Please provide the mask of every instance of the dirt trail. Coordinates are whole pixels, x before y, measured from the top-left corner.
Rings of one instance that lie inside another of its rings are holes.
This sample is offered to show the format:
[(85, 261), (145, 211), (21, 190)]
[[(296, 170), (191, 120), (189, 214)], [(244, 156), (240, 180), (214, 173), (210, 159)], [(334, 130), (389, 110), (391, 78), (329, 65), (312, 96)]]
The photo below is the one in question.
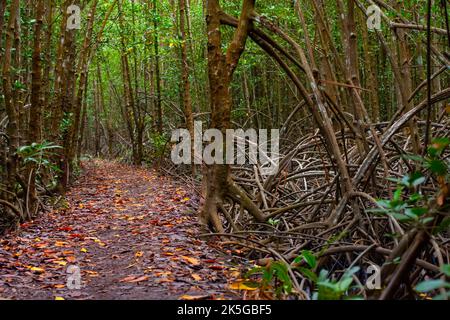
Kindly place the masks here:
[[(0, 297), (12, 299), (178, 299), (184, 296), (203, 296), (211, 298), (237, 297), (227, 290), (227, 278), (238, 273), (231, 266), (229, 258), (214, 248), (219, 244), (205, 242), (196, 239), (199, 229), (194, 211), (190, 206), (192, 200), (188, 190), (176, 184), (169, 178), (159, 176), (154, 172), (103, 161), (84, 163), (83, 175), (67, 195), (67, 207), (44, 215), (36, 221), (23, 225), (20, 231), (8, 235), (0, 240)], [(79, 267), (81, 278), (81, 290), (67, 289), (68, 269), (69, 265), (74, 280)]]

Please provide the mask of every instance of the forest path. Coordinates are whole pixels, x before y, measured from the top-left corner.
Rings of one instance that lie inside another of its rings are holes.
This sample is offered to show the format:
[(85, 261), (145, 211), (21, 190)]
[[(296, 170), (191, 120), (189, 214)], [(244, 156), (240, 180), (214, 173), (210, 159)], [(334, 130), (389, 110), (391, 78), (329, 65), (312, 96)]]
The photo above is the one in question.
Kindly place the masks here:
[[(213, 248), (217, 243), (206, 243), (194, 237), (200, 232), (194, 210), (188, 206), (192, 200), (186, 187), (182, 187), (169, 178), (160, 176), (155, 172), (104, 161), (96, 160), (84, 164), (83, 174), (67, 195), (67, 204), (66, 208), (47, 213), (34, 222), (23, 225), (20, 231), (6, 236), (0, 242), (0, 297), (10, 299), (184, 299), (203, 297), (211, 299), (233, 297), (233, 293), (227, 292), (227, 278), (238, 272), (230, 265), (230, 258)], [(80, 271), (81, 289), (71, 289), (67, 287), (69, 272), (76, 276), (77, 267)]]

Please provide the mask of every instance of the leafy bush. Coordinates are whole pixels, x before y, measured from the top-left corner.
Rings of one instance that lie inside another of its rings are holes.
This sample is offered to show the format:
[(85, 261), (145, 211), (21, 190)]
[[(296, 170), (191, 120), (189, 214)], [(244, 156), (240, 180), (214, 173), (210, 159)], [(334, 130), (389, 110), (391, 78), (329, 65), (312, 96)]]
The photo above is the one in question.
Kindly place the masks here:
[[(444, 289), (445, 293), (440, 294), (434, 297), (433, 300), (448, 300), (450, 297), (450, 282), (446, 281), (442, 279), (438, 279), (436, 280), (430, 280), (424, 281), (420, 283), (416, 286), (416, 291), (423, 293), (429, 293), (439, 289)], [(442, 267), (441, 270), (446, 277), (450, 277), (450, 265), (447, 264)]]
[[(445, 203), (445, 198), (446, 190), (450, 181), (450, 162), (443, 157), (444, 150), (450, 145), (450, 139), (445, 138), (435, 139), (432, 144), (428, 149), (428, 153), (426, 157), (416, 156), (408, 156), (407, 159), (415, 161), (417, 164), (418, 170), (399, 179), (388, 179), (397, 183), (398, 186), (391, 200), (378, 200), (379, 209), (369, 210), (372, 212), (390, 215), (399, 221), (410, 224), (419, 224), (424, 225), (434, 220), (434, 215), (437, 207), (442, 207)], [(420, 188), (430, 180), (434, 178), (439, 186), (439, 190), (433, 194), (425, 194)], [(448, 216), (445, 221), (447, 224)]]
[(56, 145), (50, 142), (45, 142), (41, 143), (32, 143), (31, 145), (23, 146), (18, 149), (16, 153), (20, 158), (23, 165), (25, 166), (29, 164), (35, 164), (36, 176), (38, 177), (42, 174), (43, 170), (47, 170), (52, 180), (51, 184), (55, 184), (56, 180), (57, 174), (61, 172), (60, 168), (52, 162), (52, 157), (57, 154), (53, 151), (57, 149), (62, 149), (62, 147)]

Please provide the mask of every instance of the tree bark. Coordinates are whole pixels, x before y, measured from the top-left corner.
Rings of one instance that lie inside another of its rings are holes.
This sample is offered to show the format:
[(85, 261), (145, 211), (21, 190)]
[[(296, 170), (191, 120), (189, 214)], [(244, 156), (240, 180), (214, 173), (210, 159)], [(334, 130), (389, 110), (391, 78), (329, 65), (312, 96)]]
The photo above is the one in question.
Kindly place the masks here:
[[(9, 148), (7, 166), (7, 187), (11, 192), (15, 192), (16, 175), (17, 171), (18, 161), (16, 152), (19, 147), (19, 132), (17, 111), (13, 102), (12, 89), (12, 77), (13, 79), (11, 64), (13, 43), (16, 24), (16, 20), (18, 16), (20, 0), (12, 0), (10, 5), (9, 16), (6, 33), (4, 52), (4, 57), (2, 73), (3, 91), (6, 113), (8, 117), (7, 134), (9, 138)], [(12, 196), (8, 193), (8, 200), (10, 200)]]
[[(43, 107), (42, 84), (42, 61), (41, 57), (42, 45), (42, 29), (44, 16), (45, 6), (44, 0), (37, 0), (36, 5), (36, 20), (34, 34), (34, 43), (32, 59), (32, 66), (31, 103), (29, 129), (29, 141), (32, 143), (40, 143), (42, 140), (42, 111)], [(38, 201), (36, 193), (36, 186), (35, 182), (36, 178), (36, 172), (37, 168), (35, 164), (30, 164), (27, 169), (28, 184), (28, 197), (26, 200), (28, 212), (33, 215), (37, 212), (38, 206)]]
[[(222, 38), (220, 29), (221, 21), (221, 8), (218, 0), (212, 0), (207, 2), (207, 23), (208, 45), (208, 68), (210, 95), (211, 121), (211, 128), (220, 130), (224, 136), (227, 129), (231, 128), (231, 119), (232, 101), (230, 87), (234, 72), (237, 66), (245, 47), (248, 36), (251, 29), (255, 0), (244, 0), (238, 25), (225, 56), (222, 51)], [(223, 232), (223, 226), (219, 216), (219, 209), (232, 183), (230, 175), (230, 167), (226, 165), (213, 164), (205, 167), (203, 186), (204, 199), (200, 212), (200, 218), (203, 223), (210, 226), (218, 232)]]
[[(187, 39), (187, 35), (185, 23), (186, 9), (186, 0), (179, 0), (179, 20), (181, 39), (181, 78), (183, 85), (183, 92), (182, 90), (184, 112), (185, 116), (185, 122), (186, 126), (190, 133), (191, 139), (191, 154), (194, 155), (194, 120), (192, 104), (191, 91), (190, 93), (191, 87), (189, 77), (189, 64), (188, 60)], [(195, 163), (191, 158), (192, 164), (192, 173), (195, 177)]]

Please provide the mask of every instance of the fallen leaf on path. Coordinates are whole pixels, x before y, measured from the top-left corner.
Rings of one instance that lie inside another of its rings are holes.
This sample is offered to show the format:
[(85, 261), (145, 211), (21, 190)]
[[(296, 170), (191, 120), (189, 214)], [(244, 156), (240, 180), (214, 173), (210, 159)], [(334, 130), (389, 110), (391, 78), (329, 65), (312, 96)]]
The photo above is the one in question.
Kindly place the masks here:
[(201, 281), (202, 279), (202, 277), (197, 274), (193, 274), (191, 275), (193, 279), (197, 281)]
[(241, 282), (236, 282), (231, 284), (229, 287), (232, 290), (241, 290), (252, 291), (257, 290), (257, 287), (252, 287), (248, 285), (243, 281), (239, 281)]
[(122, 279), (118, 282), (134, 283), (141, 282), (149, 280), (149, 276), (143, 276), (139, 277), (133, 276), (129, 276), (127, 277)]
[(223, 270), (224, 268), (223, 266), (213, 265), (214, 266), (209, 266), (209, 269), (216, 270)]
[(55, 244), (56, 247), (63, 247), (67, 245), (67, 242), (60, 241), (56, 241)]
[(185, 256), (181, 256), (182, 259), (191, 264), (196, 266), (200, 264), (200, 261), (198, 259), (191, 257)]
[(73, 230), (73, 228), (71, 227), (62, 227), (57, 230), (59, 231), (64, 231), (68, 232)]
[(30, 271), (36, 272), (39, 273), (44, 273), (45, 271), (45, 269), (38, 267), (29, 267)]
[(208, 295), (196, 296), (188, 295), (184, 295), (179, 298), (180, 300), (193, 301), (204, 300), (210, 298), (210, 296)]
[(76, 261), (76, 257), (72, 256), (69, 256), (66, 258), (67, 262), (72, 263)]

